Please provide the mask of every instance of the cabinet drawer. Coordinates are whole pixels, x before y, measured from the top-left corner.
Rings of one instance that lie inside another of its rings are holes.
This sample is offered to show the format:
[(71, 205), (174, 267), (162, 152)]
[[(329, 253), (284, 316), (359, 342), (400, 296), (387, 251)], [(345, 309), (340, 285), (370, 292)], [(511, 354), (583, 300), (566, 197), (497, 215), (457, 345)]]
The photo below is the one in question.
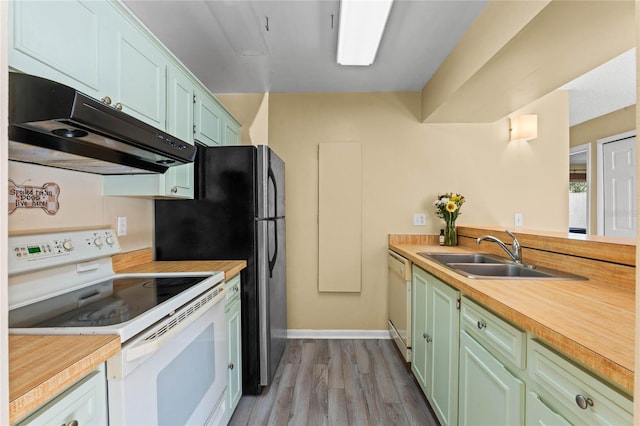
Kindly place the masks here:
[(631, 400), (602, 381), (560, 355), (535, 340), (531, 340), (528, 346), (529, 374), (537, 384), (538, 392), (551, 405), (570, 421), (574, 423), (608, 425), (624, 425), (633, 423), (633, 404)]
[(526, 351), (526, 333), (512, 325), (465, 297), (463, 297), (461, 309), (461, 321), (464, 329), (496, 356), (512, 364), (518, 368), (524, 369), (526, 365), (525, 357)]
[(102, 365), (32, 414), (17, 425), (19, 426), (58, 425), (71, 424), (75, 421), (78, 425), (102, 425), (107, 424), (107, 411), (106, 380), (103, 366)]

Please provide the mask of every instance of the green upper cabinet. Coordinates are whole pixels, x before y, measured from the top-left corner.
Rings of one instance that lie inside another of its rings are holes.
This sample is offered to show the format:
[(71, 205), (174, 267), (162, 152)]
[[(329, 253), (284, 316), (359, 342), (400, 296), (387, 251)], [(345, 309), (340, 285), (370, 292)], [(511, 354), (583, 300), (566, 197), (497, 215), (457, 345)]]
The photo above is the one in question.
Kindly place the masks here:
[(160, 129), (165, 129), (166, 82), (166, 71), (168, 60), (160, 46), (122, 12), (116, 3), (97, 1), (11, 1), (10, 9), (9, 65), (16, 70), (44, 77), (73, 87)]
[(107, 95), (111, 98), (113, 106), (159, 129), (166, 129), (165, 121), (167, 100), (167, 69), (169, 62), (168, 58), (160, 46), (150, 38), (145, 30), (135, 25), (125, 14), (118, 14), (112, 23), (112, 29), (110, 33), (113, 44), (111, 54), (108, 91)]
[(225, 116), (225, 128), (224, 145), (237, 145), (241, 144), (240, 126), (234, 119), (229, 116)]
[(219, 146), (224, 144), (223, 141), (224, 134), (223, 130), (224, 116), (224, 110), (214, 99), (201, 89), (196, 89), (194, 109), (194, 139), (200, 143), (207, 146)]
[(186, 73), (176, 65), (171, 64), (168, 69), (168, 91), (167, 114), (167, 132), (191, 144), (194, 144), (194, 127), (193, 123), (196, 86)]
[[(103, 181), (103, 194), (108, 195), (171, 198), (179, 198), (192, 199), (194, 195), (194, 164), (183, 165), (171, 167), (163, 174), (138, 175), (134, 176), (104, 176)], [(193, 112), (195, 85), (186, 73), (180, 68), (170, 63), (168, 68), (167, 89), (168, 99), (167, 104), (167, 132), (193, 145)]]
[(100, 98), (110, 71), (107, 58), (103, 53), (109, 49), (109, 33), (105, 30), (110, 24), (114, 12), (108, 3), (88, 1), (11, 1), (9, 5), (9, 63), (12, 68), (60, 82), (73, 87), (91, 96)]
[[(191, 144), (197, 141), (206, 146), (214, 146), (240, 143), (240, 125), (186, 68), (118, 1), (38, 1), (17, 0), (9, 2), (9, 65), (15, 70), (43, 77), (65, 84)], [(103, 195), (157, 198), (194, 198), (194, 164), (170, 167), (165, 174), (110, 176), (103, 177)]]
[(459, 313), (458, 308), (459, 292), (415, 265), (413, 271), (413, 287), (412, 324), (413, 330), (412, 355), (413, 359), (412, 368), (415, 375), (438, 419), (442, 425), (457, 425), (458, 367), (459, 341)]

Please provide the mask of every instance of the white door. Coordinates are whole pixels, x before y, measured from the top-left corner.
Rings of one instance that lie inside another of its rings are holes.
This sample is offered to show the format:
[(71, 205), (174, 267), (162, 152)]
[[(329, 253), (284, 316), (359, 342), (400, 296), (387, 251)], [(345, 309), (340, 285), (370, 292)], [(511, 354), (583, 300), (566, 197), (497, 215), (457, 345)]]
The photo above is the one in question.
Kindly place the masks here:
[(605, 143), (602, 147), (604, 219), (604, 235), (636, 238), (636, 193), (635, 136), (625, 138)]

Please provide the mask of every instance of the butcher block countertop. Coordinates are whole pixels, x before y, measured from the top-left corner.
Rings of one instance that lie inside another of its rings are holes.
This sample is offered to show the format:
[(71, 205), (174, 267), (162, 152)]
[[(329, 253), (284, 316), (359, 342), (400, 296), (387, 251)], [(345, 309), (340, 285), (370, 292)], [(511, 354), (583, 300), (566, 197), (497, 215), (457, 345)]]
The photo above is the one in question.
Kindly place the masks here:
[(9, 416), (12, 424), (40, 406), (120, 351), (120, 341), (118, 335), (49, 336), (33, 335), (9, 335), (9, 387), (10, 393)]
[(417, 254), (421, 252), (480, 252), (463, 247), (444, 247), (437, 245), (420, 245), (390, 243), (389, 248), (407, 258), (417, 265), (454, 287), (473, 299), (574, 358), (632, 395), (633, 390), (635, 335), (635, 294), (633, 289), (619, 287), (592, 279), (587, 281), (549, 280), (509, 280), (469, 279)]
[(115, 271), (122, 274), (132, 273), (156, 273), (179, 272), (202, 272), (223, 271), (225, 274), (225, 281), (236, 275), (246, 267), (246, 261), (151, 261), (151, 262), (140, 264)]
[[(51, 336), (31, 335), (9, 335), (9, 356), (10, 420), (12, 424), (24, 417), (77, 381), (121, 350), (119, 335), (78, 335), (74, 336), (64, 335)], [(207, 272), (214, 271), (224, 271), (226, 280), (236, 275), (247, 266), (245, 260), (230, 261), (152, 261), (151, 248), (133, 252), (120, 254), (113, 257), (113, 264), (115, 273)]]
[(236, 275), (247, 266), (246, 260), (228, 260), (216, 261), (212, 260), (194, 261), (154, 261), (152, 250), (148, 248), (113, 256), (113, 263), (114, 271), (118, 273), (146, 273), (181, 272), (198, 272), (221, 271), (225, 272), (225, 281)]

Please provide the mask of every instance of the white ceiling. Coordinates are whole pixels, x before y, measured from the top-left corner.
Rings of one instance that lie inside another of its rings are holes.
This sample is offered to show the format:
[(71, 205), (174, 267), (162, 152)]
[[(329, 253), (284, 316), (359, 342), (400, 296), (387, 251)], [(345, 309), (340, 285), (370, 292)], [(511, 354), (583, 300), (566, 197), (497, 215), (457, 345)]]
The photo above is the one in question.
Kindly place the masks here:
[(575, 125), (628, 106), (636, 104), (636, 48), (626, 52), (565, 85), (561, 89), (569, 90), (570, 108), (570, 126)]
[(396, 0), (392, 7), (386, 29), (374, 64), (368, 67), (341, 66), (336, 63), (339, 5), (339, 0), (197, 0), (193, 1), (177, 0), (152, 1), (146, 0), (125, 0), (124, 2), (177, 57), (214, 93), (316, 92), (409, 91), (420, 91), (484, 7), (488, 0)]
[[(177, 57), (214, 93), (315, 92), (420, 91), (484, 7), (488, 0), (395, 0), (383, 38), (374, 64), (368, 67), (340, 66), (336, 62), (339, 10), (339, 0), (123, 0), (126, 4)], [(570, 124), (574, 125), (636, 103), (635, 76), (636, 63), (634, 49), (562, 87), (570, 91)]]

